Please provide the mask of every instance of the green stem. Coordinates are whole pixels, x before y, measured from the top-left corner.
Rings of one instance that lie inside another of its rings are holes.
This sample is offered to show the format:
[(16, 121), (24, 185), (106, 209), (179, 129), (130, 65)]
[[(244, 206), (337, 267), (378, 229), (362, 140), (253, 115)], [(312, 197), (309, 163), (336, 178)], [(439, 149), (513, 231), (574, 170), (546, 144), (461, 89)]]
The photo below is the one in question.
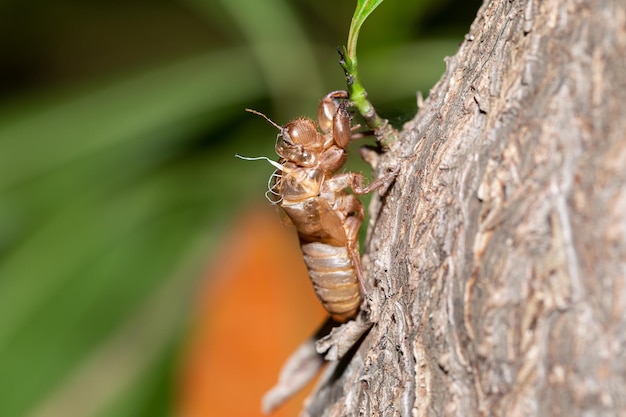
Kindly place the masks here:
[(387, 119), (381, 118), (376, 112), (373, 106), (367, 98), (367, 93), (361, 82), (359, 77), (356, 53), (356, 47), (360, 29), (366, 19), (383, 0), (357, 0), (357, 6), (351, 22), (348, 38), (347, 48), (339, 48), (338, 51), (340, 55), (340, 64), (344, 71), (346, 78), (349, 96), (352, 103), (364, 119), (369, 128), (373, 130), (380, 144), (385, 147), (389, 145), (397, 139), (398, 133), (389, 123)]
[[(364, 119), (368, 127), (373, 130), (379, 143), (385, 147), (397, 140), (398, 132), (389, 124), (388, 120), (380, 117), (371, 103), (367, 98), (367, 93), (359, 78), (357, 62), (355, 53), (351, 56), (340, 48), (338, 51), (340, 55), (340, 64), (344, 71), (350, 100), (359, 113)], [(356, 36), (353, 40), (349, 39), (349, 45), (352, 44), (354, 49), (356, 46)], [(352, 49), (353, 53), (356, 50)]]

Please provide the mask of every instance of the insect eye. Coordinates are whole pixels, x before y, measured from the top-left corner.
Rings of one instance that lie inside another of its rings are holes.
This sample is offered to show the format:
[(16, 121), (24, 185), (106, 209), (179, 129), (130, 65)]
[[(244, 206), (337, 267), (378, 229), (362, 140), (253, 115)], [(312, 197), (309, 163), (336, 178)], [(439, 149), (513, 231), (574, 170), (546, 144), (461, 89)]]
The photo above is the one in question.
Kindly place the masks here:
[(313, 121), (309, 119), (301, 118), (290, 123), (285, 127), (283, 135), (283, 141), (288, 136), (292, 142), (291, 144), (298, 144), (307, 145), (315, 143), (319, 140), (320, 135), (317, 130)]

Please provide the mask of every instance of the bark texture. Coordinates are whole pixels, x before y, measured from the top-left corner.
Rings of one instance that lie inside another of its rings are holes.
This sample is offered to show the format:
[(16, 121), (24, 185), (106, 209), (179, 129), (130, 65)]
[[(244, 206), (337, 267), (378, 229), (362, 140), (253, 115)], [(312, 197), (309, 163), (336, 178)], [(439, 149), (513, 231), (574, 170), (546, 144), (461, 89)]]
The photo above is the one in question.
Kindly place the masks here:
[(400, 163), (401, 172), (390, 190), (371, 204), (372, 218), (364, 262), (376, 307), (377, 323), (351, 354), (329, 368), (327, 378), (306, 403), (303, 415), (318, 416), (473, 416), (486, 415), (521, 416), (626, 415), (626, 3), (618, 0), (556, 1), (486, 1), (455, 57), (447, 59), (447, 71), (412, 121), (405, 125), (401, 138), (380, 161), (379, 170)]

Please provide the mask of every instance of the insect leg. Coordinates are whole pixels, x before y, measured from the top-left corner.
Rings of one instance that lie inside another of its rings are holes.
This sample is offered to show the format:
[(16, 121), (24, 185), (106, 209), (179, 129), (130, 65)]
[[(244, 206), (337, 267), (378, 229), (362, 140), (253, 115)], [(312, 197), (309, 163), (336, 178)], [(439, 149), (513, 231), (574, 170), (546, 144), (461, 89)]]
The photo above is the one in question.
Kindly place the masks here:
[(337, 91), (333, 91), (327, 94), (320, 102), (317, 115), (318, 123), (322, 131), (327, 133), (332, 130), (333, 120), (338, 108), (338, 104), (337, 100), (342, 99), (348, 99), (348, 95), (347, 91), (339, 90)]
[(337, 108), (332, 121), (332, 133), (333, 139), (336, 145), (343, 149), (345, 149), (352, 138), (353, 138), (354, 134), (350, 127), (350, 116), (347, 110), (347, 102), (342, 102)]
[(345, 194), (337, 200), (336, 208), (342, 215), (343, 219), (343, 226), (346, 234), (348, 254), (353, 265), (364, 299), (369, 299), (368, 292), (364, 283), (365, 281), (361, 265), (358, 238), (358, 233), (365, 216), (364, 209), (362, 204), (357, 197), (351, 194)]
[(365, 281), (361, 266), (360, 255), (358, 246), (358, 242), (350, 243), (349, 241), (348, 246), (348, 253), (351, 261), (354, 267), (361, 291), (363, 295), (363, 299), (369, 300), (369, 294), (366, 288), (364, 283)]
[(393, 170), (377, 178), (368, 185), (363, 187), (364, 178), (361, 174), (353, 173), (349, 173), (350, 177), (351, 175), (350, 187), (354, 193), (360, 195), (367, 194), (391, 181), (398, 175), (401, 166), (396, 166)]

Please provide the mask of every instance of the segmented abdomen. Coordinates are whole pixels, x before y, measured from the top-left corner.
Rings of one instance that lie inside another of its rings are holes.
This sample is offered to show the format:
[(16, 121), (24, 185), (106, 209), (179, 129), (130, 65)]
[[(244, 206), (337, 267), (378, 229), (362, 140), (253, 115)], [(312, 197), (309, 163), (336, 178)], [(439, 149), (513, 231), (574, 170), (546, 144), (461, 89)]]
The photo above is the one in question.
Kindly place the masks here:
[(301, 244), (305, 262), (316, 293), (325, 308), (335, 320), (344, 321), (355, 316), (359, 309), (361, 302), (361, 295), (360, 286), (353, 266), (349, 257), (347, 248), (343, 246), (334, 246), (324, 243), (312, 242)]

